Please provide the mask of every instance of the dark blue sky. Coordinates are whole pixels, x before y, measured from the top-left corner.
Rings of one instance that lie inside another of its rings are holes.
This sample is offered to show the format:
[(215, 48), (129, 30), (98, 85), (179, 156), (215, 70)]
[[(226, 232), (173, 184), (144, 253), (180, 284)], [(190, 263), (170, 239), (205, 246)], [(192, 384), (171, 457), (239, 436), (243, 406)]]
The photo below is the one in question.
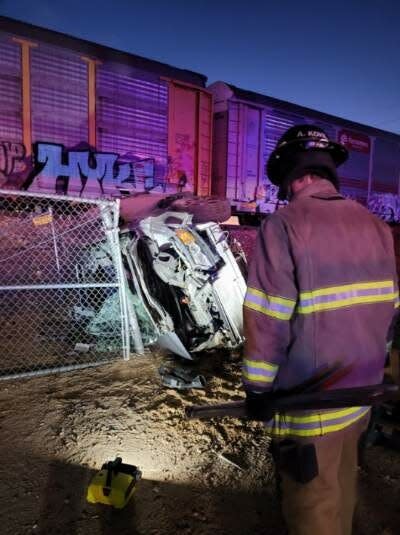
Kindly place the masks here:
[(229, 2), (225, 0), (111, 0), (107, 2), (90, 0), (0, 0), (0, 13), (18, 19), (202, 73), (208, 76), (209, 82), (223, 80), (245, 88), (394, 132), (400, 133), (400, 0), (338, 0), (333, 2), (299, 0), (233, 0)]

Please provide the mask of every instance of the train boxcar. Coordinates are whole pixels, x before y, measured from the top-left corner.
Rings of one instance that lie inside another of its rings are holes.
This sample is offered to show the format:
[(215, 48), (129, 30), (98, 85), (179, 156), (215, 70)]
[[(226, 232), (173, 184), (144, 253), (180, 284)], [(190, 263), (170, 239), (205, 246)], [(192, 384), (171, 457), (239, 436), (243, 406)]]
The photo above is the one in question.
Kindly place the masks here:
[(233, 211), (247, 220), (246, 215), (252, 216), (276, 210), (276, 189), (270, 182), (266, 173), (266, 162), (277, 141), (286, 129), (296, 124), (307, 123), (317, 124), (325, 130), (330, 137), (343, 143), (349, 149), (349, 159), (339, 170), (342, 193), (366, 205), (374, 193), (399, 194), (400, 164), (400, 136), (395, 134), (356, 123), (347, 120), (229, 85), (223, 82), (216, 82), (208, 87), (214, 97), (214, 135), (212, 185), (212, 192), (221, 197), (227, 197), (231, 202)]
[(212, 95), (205, 89), (207, 78), (202, 75), (4, 17), (0, 17), (0, 188), (25, 189), (42, 192), (97, 197), (119, 195), (121, 191), (189, 191), (202, 196), (210, 193), (212, 120)]

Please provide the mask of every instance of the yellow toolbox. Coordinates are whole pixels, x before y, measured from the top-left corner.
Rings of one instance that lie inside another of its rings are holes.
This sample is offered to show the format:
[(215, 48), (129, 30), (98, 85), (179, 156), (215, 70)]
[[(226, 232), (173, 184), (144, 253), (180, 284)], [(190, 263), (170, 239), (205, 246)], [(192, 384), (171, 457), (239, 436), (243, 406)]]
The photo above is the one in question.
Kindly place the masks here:
[(141, 472), (136, 466), (122, 463), (122, 459), (118, 457), (114, 460), (103, 464), (102, 469), (93, 478), (89, 485), (87, 492), (87, 501), (90, 503), (99, 503), (112, 506), (118, 509), (122, 509), (126, 505), (133, 495), (136, 489), (136, 483), (141, 479)]

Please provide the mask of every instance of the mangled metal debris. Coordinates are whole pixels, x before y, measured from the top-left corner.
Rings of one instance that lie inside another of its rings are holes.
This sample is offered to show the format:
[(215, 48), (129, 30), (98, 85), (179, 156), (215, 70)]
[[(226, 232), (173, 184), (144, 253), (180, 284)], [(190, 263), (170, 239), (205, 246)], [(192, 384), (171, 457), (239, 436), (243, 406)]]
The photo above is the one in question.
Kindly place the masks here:
[(206, 381), (204, 377), (193, 372), (185, 369), (183, 367), (177, 366), (173, 368), (168, 368), (164, 366), (160, 366), (159, 371), (162, 384), (167, 387), (180, 390), (195, 389), (203, 389), (206, 385)]
[(215, 222), (193, 223), (193, 215), (186, 212), (164, 211), (153, 208), (147, 216), (134, 220), (122, 234), (120, 240), (130, 291), (136, 297), (134, 305), (141, 332), (146, 322), (148, 339), (154, 338), (159, 347), (190, 360), (193, 353), (221, 347), (233, 349), (242, 345), (242, 306), (245, 290), (245, 281), (234, 255), (229, 246), (227, 233)]

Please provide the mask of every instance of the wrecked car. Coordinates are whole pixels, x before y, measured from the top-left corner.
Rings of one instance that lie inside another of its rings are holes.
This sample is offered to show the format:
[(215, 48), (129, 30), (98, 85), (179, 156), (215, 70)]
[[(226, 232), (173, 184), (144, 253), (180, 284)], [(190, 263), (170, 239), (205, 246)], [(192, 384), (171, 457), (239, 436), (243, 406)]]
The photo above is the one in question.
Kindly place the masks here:
[(200, 351), (218, 348), (236, 349), (242, 342), (242, 306), (245, 290), (244, 272), (246, 268), (246, 259), (240, 247), (218, 223), (229, 218), (230, 209), (226, 202), (212, 199), (199, 199), (177, 195), (169, 196), (143, 194), (121, 200), (121, 217), (123, 222), (120, 237), (120, 242), (130, 295), (135, 311), (144, 345), (155, 344), (181, 357), (190, 359)]
[(156, 344), (186, 359), (193, 359), (198, 352), (219, 348), (234, 349), (242, 344), (242, 306), (245, 290), (244, 273), (246, 268), (244, 254), (231, 236), (219, 223), (230, 217), (229, 202), (210, 199), (198, 199), (183, 195), (139, 194), (113, 201), (75, 199), (58, 196), (41, 196), (3, 191), (0, 201), (0, 255), (2, 287), (1, 302), (3, 327), (0, 340), (3, 351), (7, 358), (3, 359), (3, 376), (38, 373), (100, 363), (122, 357), (128, 359), (131, 347), (140, 354), (144, 348)]

